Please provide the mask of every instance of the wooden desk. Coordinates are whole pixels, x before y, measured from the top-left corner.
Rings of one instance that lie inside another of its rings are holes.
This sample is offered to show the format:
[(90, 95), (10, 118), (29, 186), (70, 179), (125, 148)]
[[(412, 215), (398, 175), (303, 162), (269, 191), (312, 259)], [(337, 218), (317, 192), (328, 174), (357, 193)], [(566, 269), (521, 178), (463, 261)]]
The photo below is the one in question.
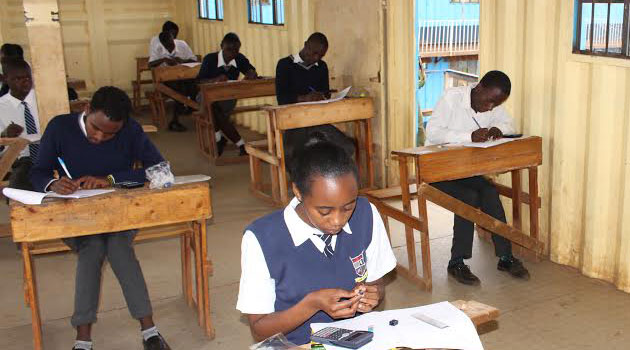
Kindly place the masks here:
[[(196, 303), (199, 323), (210, 338), (214, 338), (214, 330), (211, 322), (209, 308), (208, 277), (211, 267), (207, 257), (206, 220), (212, 217), (210, 188), (207, 182), (173, 186), (162, 190), (151, 190), (147, 188), (128, 190), (117, 190), (109, 194), (76, 200), (55, 200), (39, 205), (31, 206), (12, 201), (10, 205), (10, 212), (13, 240), (20, 243), (23, 258), (25, 299), (31, 310), (34, 347), (38, 350), (42, 348), (41, 321), (40, 317), (33, 260), (32, 255), (59, 250), (45, 247), (56, 239), (120, 231), (132, 229), (140, 229), (137, 240), (146, 232), (155, 227), (154, 236), (159, 237), (169, 236), (168, 225), (187, 224), (192, 228), (192, 235), (181, 235), (182, 243), (182, 279), (184, 294), (189, 305)], [(193, 300), (190, 259), (190, 251), (194, 245), (195, 258), (196, 302)]]
[(185, 65), (165, 66), (156, 67), (152, 69), (153, 79), (155, 90), (152, 96), (152, 103), (151, 103), (154, 120), (154, 124), (161, 128), (166, 127), (166, 115), (165, 98), (169, 97), (195, 110), (199, 110), (200, 106), (197, 102), (183, 95), (164, 84), (167, 82), (183, 80), (189, 80), (196, 79), (201, 66), (201, 64), (198, 65), (191, 67)]
[[(267, 140), (268, 148), (267, 152), (257, 152), (257, 158), (265, 161), (278, 168), (278, 188), (272, 182), (272, 199), (281, 205), (285, 205), (289, 202), (288, 183), (284, 150), (283, 135), (285, 131), (293, 129), (328, 124), (334, 124), (350, 122), (354, 124), (354, 132), (356, 139), (356, 147), (355, 160), (359, 168), (360, 175), (365, 177), (367, 183), (366, 188), (374, 188), (374, 172), (372, 160), (372, 146), (371, 119), (375, 116), (372, 98), (351, 98), (331, 103), (315, 104), (297, 104), (269, 107), (265, 108), (269, 114), (267, 129), (274, 132), (267, 132)], [(361, 133), (363, 133), (363, 147), (365, 154), (365, 168), (361, 168)], [(254, 177), (256, 171), (252, 168), (252, 187), (254, 192), (258, 191), (259, 184), (255, 184)], [(268, 196), (260, 191), (259, 196)]]
[[(215, 102), (236, 99), (256, 98), (261, 97), (275, 96), (275, 78), (263, 78), (265, 79), (243, 80), (214, 83), (208, 83), (200, 84), (199, 87), (203, 103), (202, 113), (196, 115), (197, 134), (199, 147), (202, 153), (207, 157), (211, 159), (218, 165), (227, 164), (242, 161), (246, 161), (247, 157), (240, 159), (233, 159), (218, 156), (216, 145), (212, 111), (211, 105)], [(264, 107), (271, 106), (267, 105), (241, 106), (235, 108), (233, 113), (240, 113), (260, 110)]]
[[(538, 255), (543, 252), (544, 244), (539, 241), (538, 211), (540, 207), (540, 199), (538, 195), (537, 168), (542, 162), (542, 139), (538, 137), (529, 137), (489, 148), (481, 148), (446, 146), (433, 146), (412, 148), (391, 152), (398, 157), (400, 177), (400, 197), (402, 197), (403, 210), (401, 211), (383, 202), (385, 198), (398, 196), (383, 195), (383, 189), (366, 193), (382, 215), (404, 223), (405, 229), (408, 260), (408, 268), (398, 264), (397, 271), (426, 290), (430, 290), (432, 286), (430, 254), (426, 201), (429, 200), (473, 222), (483, 228), (500, 235)], [(497, 184), (499, 193), (513, 199), (513, 225), (511, 226), (499, 221), (429, 185), (430, 183), (510, 171), (512, 175), (512, 188)], [(420, 230), (423, 273), (422, 277), (418, 276), (415, 246), (413, 230)], [(521, 203), (530, 204), (530, 234), (526, 235), (521, 230), (522, 226)], [(521, 169), (529, 169), (529, 195), (523, 192), (521, 186)], [(419, 217), (413, 217), (411, 210), (411, 197), (414, 187), (417, 196), (419, 213)], [(408, 166), (414, 166), (415, 161), (415, 181), (409, 181)]]

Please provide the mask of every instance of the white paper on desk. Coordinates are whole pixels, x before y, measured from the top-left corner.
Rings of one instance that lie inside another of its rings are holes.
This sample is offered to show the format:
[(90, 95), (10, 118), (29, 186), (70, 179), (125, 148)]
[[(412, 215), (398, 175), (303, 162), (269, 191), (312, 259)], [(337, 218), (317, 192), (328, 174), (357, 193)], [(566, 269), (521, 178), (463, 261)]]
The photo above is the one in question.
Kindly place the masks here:
[(457, 146), (471, 147), (480, 148), (488, 148), (496, 146), (507, 143), (513, 141), (521, 139), (522, 138), (501, 138), (501, 139), (483, 142), (474, 142), (454, 143), (450, 145)]
[(193, 68), (201, 64), (200, 62), (190, 62), (188, 63), (182, 63), (183, 66), (185, 66)]
[(3, 194), (7, 197), (25, 204), (32, 205), (37, 205), (41, 204), (44, 198), (63, 198), (74, 199), (85, 198), (103, 194), (113, 192), (115, 189), (101, 189), (83, 190), (79, 190), (69, 195), (63, 195), (52, 192), (45, 193), (41, 192), (29, 191), (12, 188), (7, 187), (3, 189)]
[[(484, 350), (475, 327), (469, 317), (448, 302), (439, 303), (412, 308), (368, 313), (355, 318), (329, 323), (315, 323), (310, 326), (315, 332), (323, 328), (331, 326), (355, 330), (367, 330), (369, 326), (373, 327), (374, 337), (371, 342), (360, 348), (362, 350), (377, 350), (390, 349), (396, 347), (407, 347), (416, 349), (429, 348), (437, 349), (442, 348), (470, 350)], [(447, 324), (448, 328), (440, 329), (416, 319), (410, 316), (419, 312)], [(326, 350), (341, 350), (345, 349), (335, 346), (325, 345)], [(389, 321), (393, 319), (399, 320), (395, 327), (389, 325)]]
[(40, 134), (23, 134), (19, 136), (29, 141), (31, 143), (35, 143), (40, 141), (42, 135)]
[(200, 174), (196, 175), (176, 176), (175, 175), (173, 184), (184, 184), (198, 182), (206, 181), (211, 179), (211, 177), (206, 175)]
[(296, 103), (296, 105), (302, 105), (319, 104), (323, 104), (340, 101), (341, 100), (346, 97), (350, 90), (351, 90), (352, 86), (350, 86), (337, 93), (332, 94), (330, 99), (318, 101)]

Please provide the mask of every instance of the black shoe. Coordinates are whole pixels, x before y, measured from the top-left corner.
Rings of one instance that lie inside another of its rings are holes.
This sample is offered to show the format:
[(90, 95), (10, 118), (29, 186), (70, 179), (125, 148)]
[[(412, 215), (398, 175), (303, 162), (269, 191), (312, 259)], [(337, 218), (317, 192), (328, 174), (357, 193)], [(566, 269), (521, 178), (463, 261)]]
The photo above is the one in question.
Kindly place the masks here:
[(223, 137), (215, 144), (217, 144), (217, 148), (218, 156), (221, 156), (227, 143), (227, 139), (224, 137)]
[(245, 151), (245, 146), (243, 145), (241, 146), (239, 146), (239, 156), (246, 156), (247, 154), (246, 149)]
[(476, 285), (480, 283), (480, 280), (470, 271), (469, 267), (462, 262), (460, 262), (450, 266), (449, 266), (447, 270), (449, 275), (453, 277), (459, 282), (463, 284), (470, 285)]
[(505, 261), (500, 258), (496, 268), (501, 271), (505, 271), (514, 277), (522, 279), (529, 280), (530, 276), (528, 271), (523, 265), (521, 261), (511, 256), (510, 260)]
[(158, 335), (150, 337), (148, 340), (143, 340), (143, 342), (144, 350), (171, 350), (170, 346), (169, 346), (161, 335), (162, 334), (158, 334)]
[(169, 123), (168, 129), (171, 131), (179, 132), (183, 132), (187, 131), (187, 128), (183, 125), (177, 121), (173, 121)]

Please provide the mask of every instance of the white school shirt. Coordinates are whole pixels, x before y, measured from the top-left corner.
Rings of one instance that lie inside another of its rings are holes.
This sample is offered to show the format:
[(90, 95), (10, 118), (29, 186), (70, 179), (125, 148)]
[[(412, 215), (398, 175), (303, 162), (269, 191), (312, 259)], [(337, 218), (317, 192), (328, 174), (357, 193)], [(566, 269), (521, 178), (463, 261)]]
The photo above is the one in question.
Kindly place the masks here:
[[(248, 230), (243, 236), (241, 248), (241, 274), (238, 299), (236, 308), (244, 314), (269, 314), (275, 312), (275, 280), (271, 278), (262, 249), (254, 233)], [(368, 277), (365, 282), (374, 282), (395, 268), (396, 264), (396, 259), (393, 252), (381, 217), (376, 208), (370, 203), (372, 209), (373, 223), (372, 240), (366, 251)], [(325, 245), (321, 238), (315, 235), (324, 233), (306, 223), (298, 216), (295, 209), (299, 203), (296, 197), (289, 204), (284, 210), (284, 219), (294, 244), (296, 248), (310, 239), (317, 249), (323, 254)], [(344, 233), (353, 234), (347, 222), (343, 229)], [(334, 250), (336, 244), (337, 236), (333, 234), (331, 244)]]
[(308, 66), (305, 63), (299, 54), (299, 52), (292, 56), (293, 58), (293, 63), (300, 65), (303, 68), (307, 70), (308, 70), (314, 66), (319, 66), (318, 61)]
[(497, 127), (505, 134), (511, 134), (515, 133), (514, 121), (503, 106), (498, 106), (488, 112), (478, 113), (473, 110), (471, 106), (471, 91), (477, 84), (451, 88), (446, 90), (441, 98), (436, 105), (427, 125), (425, 145), (449, 143), (471, 142), (471, 133), (480, 128), (486, 128)]
[(175, 45), (175, 49), (171, 53), (163, 46), (158, 37), (151, 38), (150, 48), (149, 63), (160, 59), (169, 57), (172, 58), (178, 57), (184, 60), (195, 60), (196, 62), (196, 57), (189, 46), (185, 41), (177, 39), (174, 40)]
[(218, 54), (217, 67), (218, 68), (220, 68), (226, 66), (233, 66), (234, 68), (238, 68), (237, 65), (236, 61), (237, 60), (233, 59), (227, 64), (226, 64), (223, 56), (223, 52), (221, 49)]
[[(10, 92), (0, 98), (0, 131), (5, 130), (12, 122), (24, 128), (22, 135), (27, 135), (24, 112), (24, 106), (22, 105), (22, 101), (12, 96)], [(27, 104), (35, 122), (39, 134), (41, 132), (38, 115), (38, 109), (35, 91), (36, 90), (32, 89), (31, 90), (24, 100)], [(19, 158), (31, 156), (30, 155), (29, 147), (25, 147), (23, 151), (20, 153)], [(6, 146), (3, 151), (4, 152), (6, 150)]]

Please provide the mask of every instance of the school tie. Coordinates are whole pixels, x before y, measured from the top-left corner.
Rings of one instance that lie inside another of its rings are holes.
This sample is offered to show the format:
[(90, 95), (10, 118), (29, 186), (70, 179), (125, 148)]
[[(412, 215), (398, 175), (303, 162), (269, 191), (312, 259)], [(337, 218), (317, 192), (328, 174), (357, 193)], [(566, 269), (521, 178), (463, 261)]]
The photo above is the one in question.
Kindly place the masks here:
[[(27, 134), (36, 134), (38, 133), (36, 124), (28, 105), (25, 101), (21, 102), (24, 107), (24, 115)], [(38, 154), (39, 148), (39, 144), (31, 143), (29, 146), (29, 150), (31, 159), (34, 163)]]
[(324, 252), (323, 252), (325, 256), (330, 258), (335, 253), (331, 244), (332, 240), (332, 235), (330, 234), (316, 234), (325, 244)]

